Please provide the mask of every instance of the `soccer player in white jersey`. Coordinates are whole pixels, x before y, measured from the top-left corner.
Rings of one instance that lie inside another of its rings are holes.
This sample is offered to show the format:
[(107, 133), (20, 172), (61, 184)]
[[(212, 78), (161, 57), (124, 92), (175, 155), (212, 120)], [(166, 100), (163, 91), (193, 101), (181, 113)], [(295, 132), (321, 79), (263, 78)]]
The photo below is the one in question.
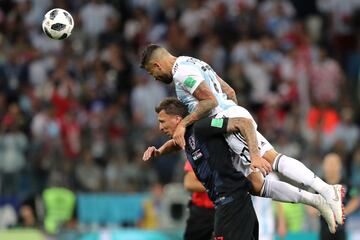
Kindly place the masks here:
[[(299, 183), (310, 187), (322, 195), (330, 206), (334, 214), (335, 219), (338, 224), (344, 224), (343, 202), (344, 188), (340, 185), (328, 185), (298, 160), (276, 152), (272, 146), (260, 133), (256, 131), (257, 125), (249, 112), (244, 108), (237, 105), (235, 91), (218, 76), (207, 63), (191, 57), (183, 56), (177, 57), (172, 55), (164, 48), (158, 45), (150, 44), (144, 49), (141, 61), (141, 66), (158, 81), (169, 84), (174, 81), (178, 99), (187, 106), (190, 114), (181, 121), (178, 125), (173, 136), (175, 142), (181, 149), (185, 147), (184, 133), (187, 126), (204, 117), (211, 116), (218, 118), (229, 117), (227, 118), (239, 117), (248, 119), (246, 128), (255, 128), (256, 142), (250, 141), (239, 133), (229, 134), (225, 137), (231, 149), (238, 155), (238, 159), (233, 161), (237, 168), (242, 171), (247, 178), (252, 182), (254, 190), (261, 196), (281, 201), (299, 202), (307, 204), (313, 201), (307, 191), (301, 190), (301, 194), (294, 194), (294, 187), (289, 184), (279, 181), (275, 182), (264, 180), (262, 175), (258, 170), (265, 174), (271, 171), (272, 169)], [(335, 233), (335, 226), (328, 222), (330, 231)]]

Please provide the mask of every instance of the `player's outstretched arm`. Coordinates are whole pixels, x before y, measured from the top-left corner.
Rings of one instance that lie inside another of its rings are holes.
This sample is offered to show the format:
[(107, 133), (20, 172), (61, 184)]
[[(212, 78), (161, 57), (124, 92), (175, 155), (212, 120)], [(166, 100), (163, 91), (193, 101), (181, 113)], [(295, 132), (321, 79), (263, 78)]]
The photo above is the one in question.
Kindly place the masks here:
[(185, 140), (184, 138), (186, 127), (192, 124), (196, 121), (201, 119), (206, 116), (213, 109), (218, 105), (216, 98), (204, 80), (196, 89), (193, 94), (193, 95), (199, 102), (195, 110), (183, 119), (178, 125), (173, 135), (173, 138), (178, 146), (180, 146), (183, 150), (185, 147)]
[(265, 175), (273, 170), (270, 164), (266, 160), (261, 157), (260, 152), (258, 147), (258, 143), (256, 134), (256, 130), (251, 119), (247, 118), (239, 117), (235, 118), (229, 118), (227, 128), (227, 132), (239, 132), (244, 136), (247, 143), (251, 160), (251, 168), (258, 168)]
[(158, 149), (156, 147), (152, 146), (148, 147), (146, 151), (144, 152), (143, 156), (143, 160), (146, 161), (154, 157), (156, 157), (172, 152), (180, 150), (180, 149), (175, 143), (173, 139), (171, 139), (166, 142)]

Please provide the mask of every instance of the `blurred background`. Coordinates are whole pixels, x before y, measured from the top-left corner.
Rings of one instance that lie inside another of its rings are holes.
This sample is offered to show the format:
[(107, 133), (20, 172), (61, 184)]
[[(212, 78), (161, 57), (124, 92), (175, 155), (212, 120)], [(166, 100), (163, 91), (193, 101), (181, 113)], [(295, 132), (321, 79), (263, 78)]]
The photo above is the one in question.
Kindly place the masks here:
[[(166, 139), (157, 129), (157, 120), (154, 108), (164, 97), (174, 95), (173, 87), (158, 84), (139, 68), (139, 58), (142, 48), (150, 42), (161, 44), (169, 49), (173, 54), (194, 56), (208, 62), (220, 76), (236, 90), (239, 104), (249, 109), (258, 122), (259, 129), (279, 151), (298, 159), (320, 176), (335, 175), (347, 186), (349, 199), (357, 201), (347, 219), (346, 229), (350, 240), (360, 239), (360, 213), (358, 209), (360, 178), (359, 102), (360, 98), (360, 0), (188, 0), (184, 1), (168, 0), (1, 0), (0, 8), (0, 239), (34, 240), (41, 239), (181, 239), (187, 215), (187, 202), (190, 195), (182, 186), (184, 158), (182, 154), (170, 155), (144, 163), (141, 159), (143, 152), (148, 145), (160, 146)], [(320, 225), (317, 214), (301, 205), (284, 205), (286, 227), (273, 239), (317, 239)], [(49, 40), (43, 33), (41, 27), (43, 16), (48, 10), (55, 7), (64, 8), (74, 16), (75, 26), (71, 37), (63, 41)], [(323, 157), (330, 152), (337, 153), (341, 160), (327, 168)]]

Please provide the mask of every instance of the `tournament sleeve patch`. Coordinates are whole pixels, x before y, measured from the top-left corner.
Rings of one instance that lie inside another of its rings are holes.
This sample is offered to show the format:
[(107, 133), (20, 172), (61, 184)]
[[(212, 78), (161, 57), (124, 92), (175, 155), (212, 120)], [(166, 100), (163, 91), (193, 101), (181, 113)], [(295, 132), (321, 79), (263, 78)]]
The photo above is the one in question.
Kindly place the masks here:
[(223, 127), (223, 123), (224, 119), (220, 119), (222, 118), (218, 119), (212, 119), (211, 124), (212, 127), (221, 128)]
[(190, 88), (191, 88), (195, 85), (196, 81), (195, 79), (190, 76), (189, 76), (185, 79), (184, 84), (184, 85)]

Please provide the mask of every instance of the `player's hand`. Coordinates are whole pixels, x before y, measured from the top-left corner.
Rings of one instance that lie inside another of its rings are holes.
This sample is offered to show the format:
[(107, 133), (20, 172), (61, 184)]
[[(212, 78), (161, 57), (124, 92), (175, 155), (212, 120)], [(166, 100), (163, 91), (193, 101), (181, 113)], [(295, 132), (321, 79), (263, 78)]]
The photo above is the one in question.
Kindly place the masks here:
[(159, 155), (160, 155), (160, 153), (158, 149), (153, 146), (150, 147), (149, 146), (145, 152), (144, 151), (143, 157), (143, 161), (146, 161), (150, 159)]
[(173, 136), (173, 140), (174, 140), (176, 145), (183, 149), (185, 148), (185, 141), (184, 134), (185, 136), (186, 127), (182, 124), (180, 123), (175, 130)]
[(250, 166), (252, 170), (255, 170), (255, 168), (258, 168), (262, 173), (265, 176), (272, 171), (272, 169), (271, 164), (264, 159), (265, 158), (260, 157), (256, 157), (251, 159), (251, 162)]

